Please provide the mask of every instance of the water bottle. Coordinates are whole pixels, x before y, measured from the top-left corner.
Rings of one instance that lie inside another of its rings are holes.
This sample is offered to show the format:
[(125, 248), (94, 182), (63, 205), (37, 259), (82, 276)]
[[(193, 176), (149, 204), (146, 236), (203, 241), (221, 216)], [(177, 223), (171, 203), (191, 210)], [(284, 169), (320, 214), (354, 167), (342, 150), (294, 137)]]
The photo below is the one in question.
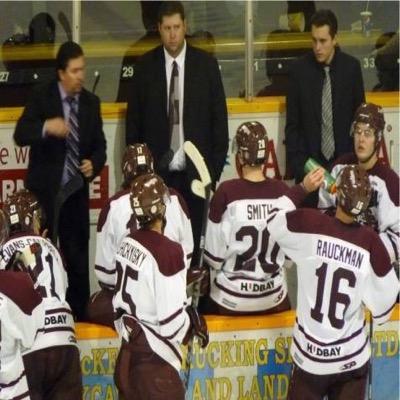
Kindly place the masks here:
[(332, 194), (336, 192), (336, 181), (328, 171), (320, 165), (317, 161), (310, 157), (306, 162), (304, 166), (304, 170), (306, 174), (318, 168), (323, 168), (324, 170), (324, 181), (322, 187), (327, 191)]

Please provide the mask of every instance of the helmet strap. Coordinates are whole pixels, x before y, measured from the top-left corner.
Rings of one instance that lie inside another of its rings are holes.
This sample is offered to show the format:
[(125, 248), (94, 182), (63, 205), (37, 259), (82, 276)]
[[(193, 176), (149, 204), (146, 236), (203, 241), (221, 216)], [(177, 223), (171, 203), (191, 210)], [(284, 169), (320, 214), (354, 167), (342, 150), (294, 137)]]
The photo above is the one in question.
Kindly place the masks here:
[(243, 176), (243, 166), (241, 162), (239, 153), (236, 153), (235, 160), (236, 170), (239, 177), (242, 178)]

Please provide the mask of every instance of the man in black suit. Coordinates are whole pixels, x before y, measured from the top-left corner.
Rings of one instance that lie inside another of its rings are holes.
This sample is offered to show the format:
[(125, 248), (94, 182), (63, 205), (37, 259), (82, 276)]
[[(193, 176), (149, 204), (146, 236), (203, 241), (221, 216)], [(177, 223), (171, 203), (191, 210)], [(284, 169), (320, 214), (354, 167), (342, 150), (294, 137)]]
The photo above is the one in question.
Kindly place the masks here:
[(304, 174), (303, 168), (307, 158), (312, 157), (326, 167), (337, 157), (352, 150), (352, 141), (350, 135), (350, 129), (355, 111), (365, 98), (361, 68), (358, 60), (342, 52), (337, 46), (337, 19), (331, 10), (320, 10), (313, 15), (311, 22), (311, 33), (313, 50), (293, 63), (290, 71), (289, 86), (286, 102), (286, 127), (285, 127), (287, 158), (291, 171), (297, 182), (302, 181)]
[(204, 52), (187, 44), (185, 40), (186, 24), (183, 6), (180, 2), (163, 2), (159, 11), (158, 27), (163, 44), (145, 54), (136, 66), (133, 83), (128, 101), (126, 124), (126, 144), (147, 143), (154, 157), (156, 170), (163, 178), (168, 186), (175, 188), (184, 196), (189, 208), (194, 235), (195, 251), (193, 262), (197, 260), (196, 251), (199, 241), (204, 202), (191, 193), (190, 184), (197, 174), (193, 165), (184, 153), (182, 145), (185, 140), (190, 140), (195, 144), (206, 161), (214, 186), (219, 179), (224, 166), (228, 147), (228, 130), (226, 100), (218, 65), (215, 59)]
[[(66, 42), (59, 49), (56, 59), (56, 65), (58, 79), (37, 88), (28, 102), (14, 132), (14, 140), (20, 146), (31, 146), (26, 185), (38, 198), (46, 213), (50, 236), (59, 238), (59, 245), (66, 262), (69, 284), (67, 299), (77, 320), (84, 320), (84, 310), (89, 297), (88, 243), (89, 239), (89, 197), (88, 182), (101, 172), (106, 160), (106, 143), (102, 127), (99, 98), (83, 88), (85, 72), (85, 62), (83, 52), (80, 46), (73, 42)], [(82, 183), (65, 201), (57, 213), (57, 199), (73, 181)], [(58, 216), (59, 224), (56, 230), (54, 223)]]

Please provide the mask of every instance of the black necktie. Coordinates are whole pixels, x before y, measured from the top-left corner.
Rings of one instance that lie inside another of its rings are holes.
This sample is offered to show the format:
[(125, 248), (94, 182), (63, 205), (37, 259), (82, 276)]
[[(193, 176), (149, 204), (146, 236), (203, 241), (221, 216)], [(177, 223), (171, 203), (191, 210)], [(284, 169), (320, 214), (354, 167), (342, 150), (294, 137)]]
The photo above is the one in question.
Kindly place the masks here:
[(168, 113), (170, 133), (170, 147), (174, 153), (179, 149), (179, 85), (179, 77), (178, 64), (174, 60), (170, 81), (169, 92), (169, 102)]

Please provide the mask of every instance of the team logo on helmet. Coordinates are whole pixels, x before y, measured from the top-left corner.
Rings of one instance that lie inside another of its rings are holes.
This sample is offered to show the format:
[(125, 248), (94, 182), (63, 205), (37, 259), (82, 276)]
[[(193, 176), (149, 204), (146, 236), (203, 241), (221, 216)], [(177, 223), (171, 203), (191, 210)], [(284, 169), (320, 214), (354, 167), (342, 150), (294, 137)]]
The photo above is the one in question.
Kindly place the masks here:
[(122, 161), (122, 171), (124, 178), (124, 186), (128, 186), (138, 175), (153, 173), (154, 172), (153, 163), (153, 158), (151, 153), (149, 149), (146, 144), (136, 144), (130, 145), (126, 148)]
[(165, 205), (169, 195), (168, 189), (164, 183), (161, 177), (155, 174), (145, 174), (136, 178), (132, 184), (130, 197), (131, 205), (134, 214), (140, 225), (146, 224), (158, 217), (163, 217), (165, 213)]
[(375, 132), (375, 136), (377, 140), (377, 145), (382, 139), (385, 126), (385, 121), (382, 107), (372, 103), (362, 103), (358, 108), (355, 113), (354, 119), (352, 127), (352, 132), (353, 136), (356, 123), (364, 123), (369, 125)]
[(337, 195), (338, 203), (346, 213), (354, 216), (358, 215), (367, 209), (370, 201), (372, 192), (368, 175), (363, 169), (356, 165), (347, 165), (341, 172), (337, 180)]
[(33, 193), (25, 189), (22, 189), (17, 192), (9, 196), (3, 205), (3, 209), (8, 221), (11, 232), (20, 232), (33, 230), (35, 221), (40, 224), (42, 222), (43, 214), (42, 210), (36, 197)]
[(236, 148), (236, 152), (240, 155), (244, 163), (251, 166), (264, 163), (267, 158), (267, 151), (268, 139), (266, 130), (262, 124), (256, 121), (252, 121), (250, 122), (246, 122), (240, 125), (237, 130), (234, 144)]

